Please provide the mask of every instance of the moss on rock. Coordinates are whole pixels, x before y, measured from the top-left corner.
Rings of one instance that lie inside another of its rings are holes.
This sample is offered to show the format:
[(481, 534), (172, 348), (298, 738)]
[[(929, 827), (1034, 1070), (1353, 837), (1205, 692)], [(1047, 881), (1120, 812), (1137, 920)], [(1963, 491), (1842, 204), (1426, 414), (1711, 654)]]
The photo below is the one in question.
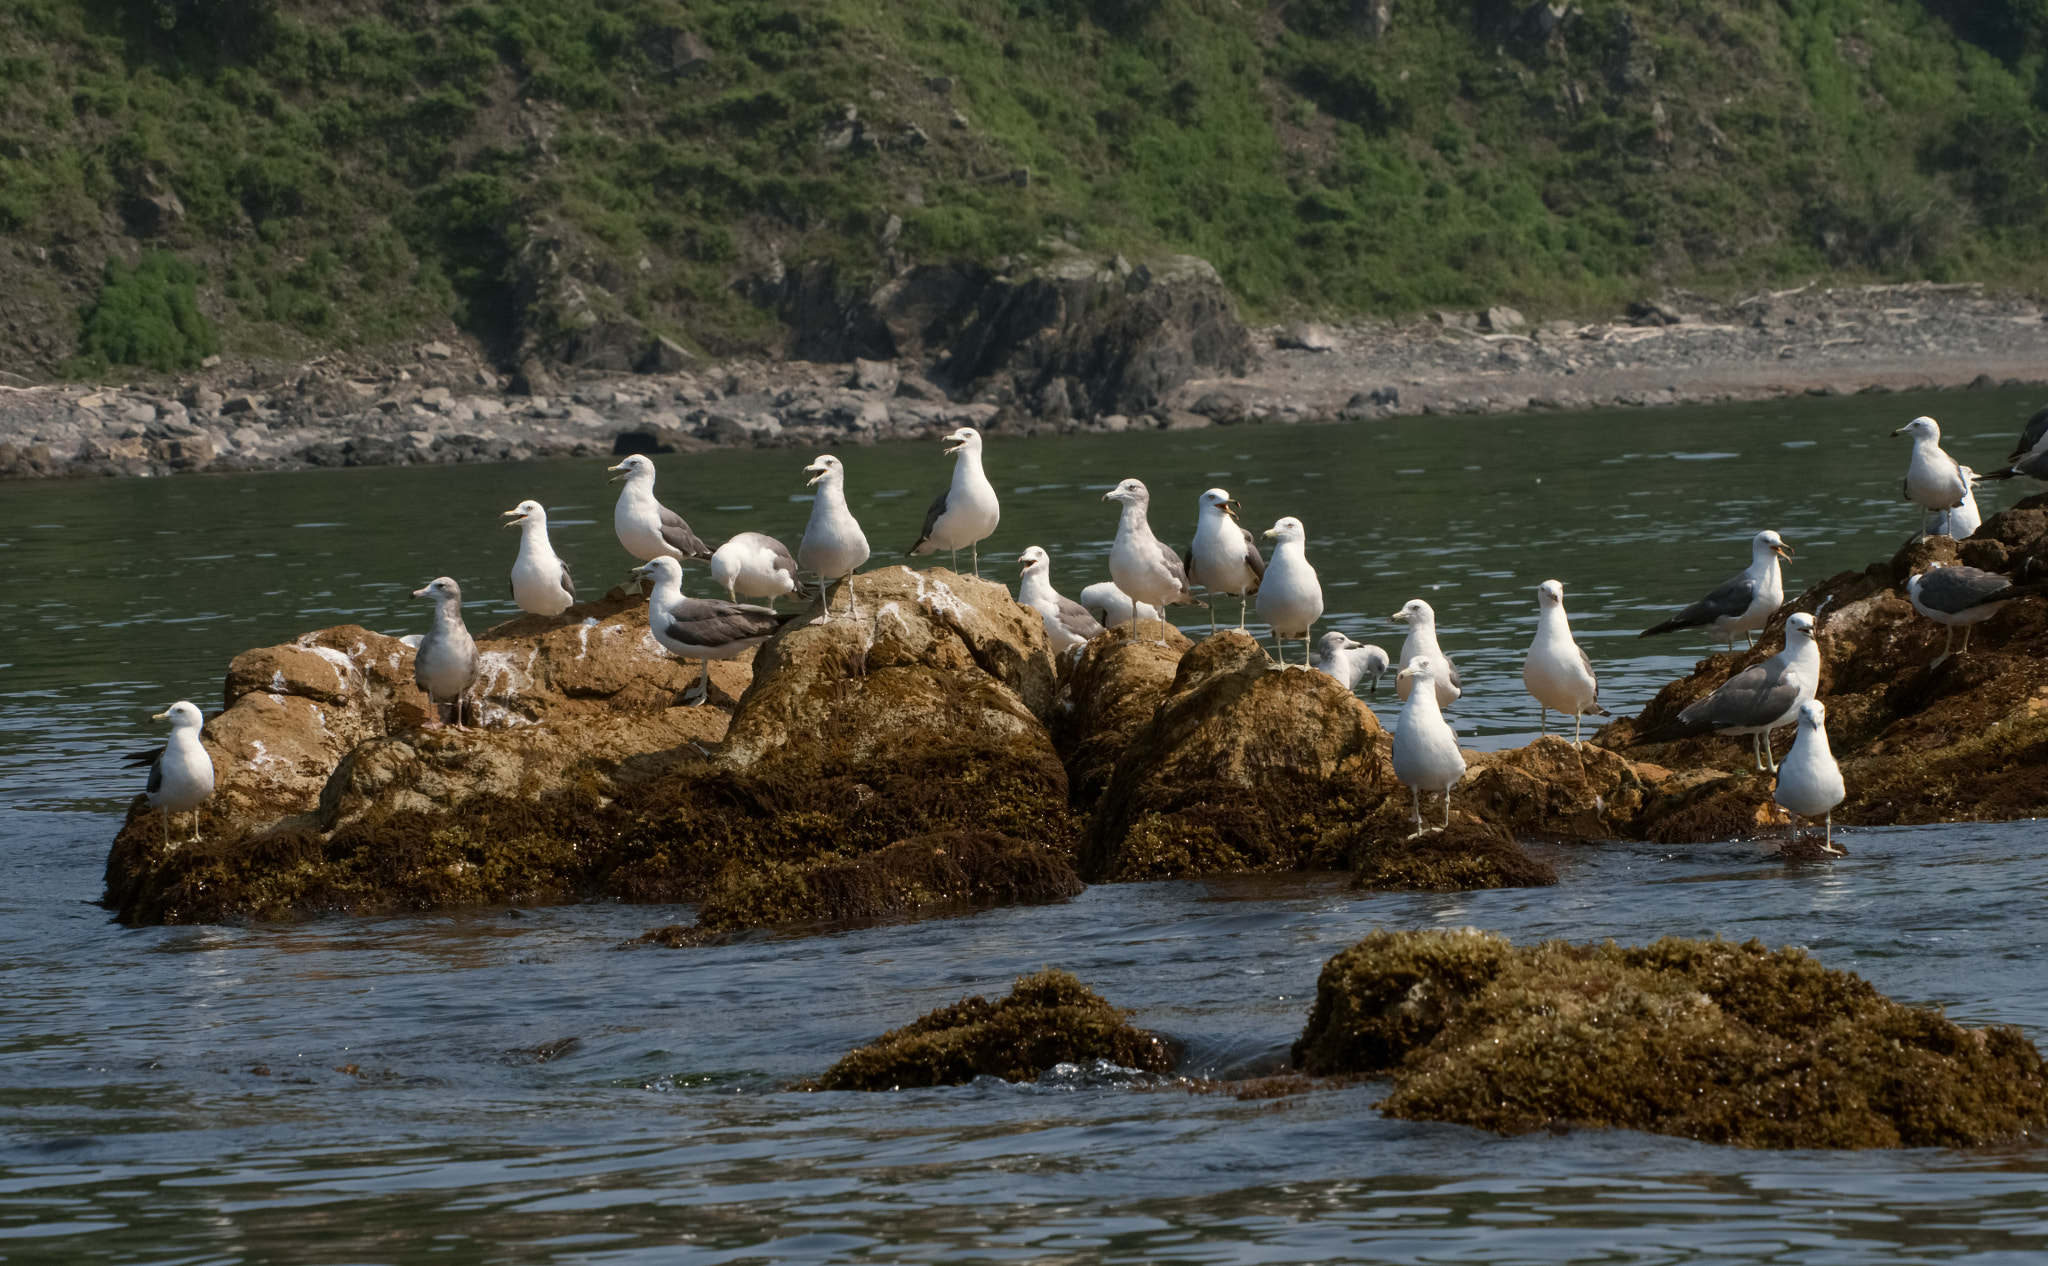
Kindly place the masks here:
[(1551, 865), (1529, 855), (1512, 836), (1498, 826), (1457, 822), (1448, 830), (1431, 832), (1411, 840), (1373, 841), (1361, 850), (1352, 887), (1380, 891), (1447, 891), (1556, 885), (1558, 877)]
[(1894, 1003), (1855, 974), (1826, 968), (1800, 950), (1669, 937), (1642, 947), (1549, 942), (1517, 948), (1498, 935), (1468, 930), (1375, 933), (1326, 963), (1310, 1019), (1293, 1053), (1304, 1073), (1391, 1073), (1395, 1089), (1380, 1107), (1390, 1116), (1456, 1122), (1505, 1133), (1571, 1126), (1627, 1128), (1755, 1148), (1955, 1147), (2040, 1139), (2048, 1129), (2048, 1071), (2033, 1044), (2015, 1028), (1966, 1029), (1931, 1010)]
[(963, 1084), (983, 1075), (1015, 1082), (1031, 1081), (1058, 1063), (1099, 1060), (1151, 1072), (1169, 1072), (1176, 1061), (1168, 1042), (1158, 1036), (1131, 1026), (1127, 1013), (1114, 1007), (1068, 972), (1050, 968), (1018, 979), (1009, 995), (992, 1003), (978, 995), (938, 1009), (849, 1053), (817, 1080), (816, 1088), (830, 1090), (873, 1090)]

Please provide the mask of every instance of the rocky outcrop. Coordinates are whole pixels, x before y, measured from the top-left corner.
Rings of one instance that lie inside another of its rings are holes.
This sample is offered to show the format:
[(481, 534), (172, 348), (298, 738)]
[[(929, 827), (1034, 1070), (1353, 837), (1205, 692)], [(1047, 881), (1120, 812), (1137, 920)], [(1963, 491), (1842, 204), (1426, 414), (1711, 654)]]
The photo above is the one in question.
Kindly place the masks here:
[(1112, 628), (1089, 642), (1073, 661), (1065, 679), (1052, 728), (1054, 740), (1066, 763), (1072, 799), (1078, 808), (1091, 809), (1110, 782), (1117, 762), (1137, 732), (1147, 725), (1172, 686), (1181, 658), (1194, 645), (1176, 630), (1169, 629), (1165, 645), (1131, 624)]
[(1392, 1075), (1394, 1091), (1378, 1106), (1391, 1117), (1461, 1123), (1506, 1134), (1577, 1127), (1624, 1128), (1759, 1148), (1967, 1147), (2037, 1142), (2048, 1129), (2048, 1070), (2031, 1041), (2013, 1027), (1959, 1027), (1937, 1012), (1890, 1001), (1853, 973), (1828, 969), (1797, 949), (1667, 938), (1645, 947), (1546, 943), (1518, 948), (1496, 934), (1463, 930), (1375, 933), (1325, 964), (1311, 1015), (1293, 1051), (1295, 1066), (1308, 1073)]

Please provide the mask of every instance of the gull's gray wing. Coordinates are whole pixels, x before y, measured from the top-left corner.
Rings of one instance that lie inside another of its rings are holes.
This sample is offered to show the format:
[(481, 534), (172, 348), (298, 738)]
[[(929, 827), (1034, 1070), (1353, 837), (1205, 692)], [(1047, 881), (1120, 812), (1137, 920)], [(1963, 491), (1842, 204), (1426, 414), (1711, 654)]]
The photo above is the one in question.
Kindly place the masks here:
[(2018, 477), (2025, 477), (2048, 482), (2048, 450), (2023, 456), (2004, 469), (1980, 475), (1979, 479), (1992, 480), (2002, 480)]
[(575, 586), (566, 564), (561, 564), (559, 582), (562, 588), (570, 597), (573, 603), (575, 599)]
[(1252, 573), (1253, 581), (1249, 591), (1256, 592), (1259, 582), (1263, 579), (1266, 563), (1257, 545), (1254, 535), (1248, 529), (1240, 528), (1246, 547), (1245, 563)]
[(2031, 453), (2048, 439), (2048, 407), (2043, 407), (2030, 418), (2023, 429), (2016, 448), (2008, 458), (2008, 462), (2015, 462)]
[(1091, 639), (1105, 631), (1103, 625), (1086, 609), (1076, 602), (1063, 596), (1055, 595), (1055, 600), (1059, 623), (1073, 635), (1086, 639)]
[(1598, 679), (1589, 658), (1583, 649), (1575, 645), (1575, 649), (1587, 674), (1595, 683), (1595, 693), (1597, 702)]
[(710, 559), (712, 551), (690, 528), (682, 518), (664, 505), (657, 503), (661, 537), (670, 545), (686, 557), (694, 559)]
[(774, 557), (774, 569), (788, 575), (794, 585), (793, 594), (798, 597), (807, 598), (811, 596), (810, 588), (798, 578), (798, 564), (789, 549), (777, 539), (763, 534), (749, 534), (757, 537), (770, 551)]
[(1921, 574), (1918, 593), (1922, 605), (1946, 614), (1957, 615), (2001, 598), (2014, 587), (2008, 577), (1968, 566), (1942, 566)]
[(1188, 569), (1179, 555), (1155, 539), (1158, 555), (1164, 568), (1179, 586), (1180, 595), (1168, 605), (1193, 605), (1204, 606), (1208, 605), (1193, 598), (1189, 584)]
[(929, 506), (918, 539), (909, 550), (905, 551), (906, 556), (916, 555), (926, 546), (939, 518), (946, 512), (949, 490), (940, 493)]
[(162, 771), (161, 758), (167, 749), (164, 745), (151, 749), (123, 754), (123, 768), (138, 768), (147, 766), (150, 772), (145, 791), (152, 795), (160, 791), (162, 783)]
[(1757, 583), (1745, 572), (1726, 582), (1667, 621), (1643, 632), (1638, 636), (1650, 636), (1683, 629), (1704, 626), (1722, 618), (1735, 619), (1747, 612), (1757, 594)]
[(1788, 679), (1786, 664), (1775, 657), (1739, 673), (1709, 695), (1689, 706), (1680, 713), (1677, 724), (1691, 728), (1691, 732), (1765, 726), (1786, 714), (1798, 700), (1800, 692), (1796, 683)]
[(1455, 662), (1446, 655), (1443, 659), (1449, 670), (1449, 683), (1462, 694), (1462, 682), (1461, 675)]
[(770, 635), (793, 614), (780, 614), (760, 606), (713, 599), (685, 598), (665, 611), (665, 633), (669, 638), (688, 645), (715, 648)]

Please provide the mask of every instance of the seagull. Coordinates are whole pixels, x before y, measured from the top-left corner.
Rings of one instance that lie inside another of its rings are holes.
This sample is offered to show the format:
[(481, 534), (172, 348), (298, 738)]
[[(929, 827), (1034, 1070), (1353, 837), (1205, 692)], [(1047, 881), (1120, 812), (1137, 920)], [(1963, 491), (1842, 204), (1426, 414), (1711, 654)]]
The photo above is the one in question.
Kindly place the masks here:
[(1085, 587), (1079, 595), (1079, 604), (1107, 627), (1143, 620), (1161, 621), (1165, 618), (1159, 608), (1147, 603), (1138, 603), (1111, 581), (1100, 581)]
[[(1462, 683), (1459, 671), (1437, 642), (1433, 609), (1424, 601), (1418, 599), (1410, 601), (1390, 617), (1393, 622), (1405, 623), (1411, 626), (1400, 651), (1400, 668), (1408, 668), (1418, 656), (1429, 656), (1436, 662), (1435, 687), (1439, 706), (1448, 706), (1462, 696)], [(1395, 686), (1398, 699), (1407, 700), (1410, 688), (1409, 681), (1397, 672)]]
[(1361, 679), (1370, 679), (1370, 692), (1376, 696), (1378, 680), (1387, 672), (1391, 661), (1386, 651), (1378, 646), (1356, 642), (1341, 631), (1333, 630), (1325, 633), (1319, 641), (1312, 662), (1312, 667), (1337, 679), (1347, 690), (1354, 691)]
[(978, 573), (978, 542), (990, 536), (998, 525), (1000, 509), (997, 495), (982, 468), (983, 438), (973, 427), (961, 427), (945, 438), (954, 444), (943, 452), (956, 457), (951, 486), (930, 504), (917, 542), (906, 552), (906, 556), (923, 556), (944, 548), (952, 554), (952, 567), (957, 571), (957, 549), (963, 545), (970, 547), (977, 577)]
[(1795, 722), (1801, 706), (1816, 696), (1820, 665), (1815, 618), (1801, 611), (1788, 618), (1785, 625), (1785, 646), (1779, 654), (1734, 676), (1713, 692), (1683, 709), (1676, 720), (1634, 739), (1637, 744), (1666, 742), (1707, 733), (1750, 734), (1757, 769), (1778, 769), (1769, 747), (1769, 730)]
[(708, 699), (709, 685), (708, 665), (711, 660), (732, 660), (764, 642), (785, 623), (801, 616), (801, 612), (779, 613), (764, 607), (711, 599), (689, 599), (682, 594), (680, 563), (664, 555), (642, 565), (633, 574), (650, 576), (655, 580), (648, 607), (649, 631), (662, 648), (678, 658), (700, 660), (702, 675), (691, 706), (701, 705)]
[[(1170, 605), (1208, 605), (1192, 597), (1182, 559), (1158, 541), (1147, 523), (1149, 492), (1142, 480), (1126, 478), (1102, 499), (1118, 501), (1123, 507), (1109, 561), (1111, 577), (1119, 588), (1134, 599), (1161, 609)], [(1165, 645), (1164, 629), (1158, 643)]]
[[(412, 595), (417, 598), (428, 597), (436, 603), (433, 623), (415, 650), (414, 678), (417, 686), (427, 694), (430, 705), (438, 711), (444, 704), (452, 708), (456, 728), (463, 729), (463, 699), (479, 678), (479, 654), (462, 618), (460, 586), (452, 579), (443, 575)], [(432, 729), (443, 723), (439, 715), (427, 725)]]
[(2048, 405), (2033, 414), (2023, 428), (2020, 438), (2015, 449), (2008, 457), (2008, 462), (2014, 462), (2031, 455), (2048, 452)]
[(1930, 666), (1938, 666), (1951, 656), (1955, 626), (1965, 628), (1964, 646), (1958, 654), (1966, 654), (1971, 626), (1989, 619), (2011, 601), (2042, 594), (2048, 585), (2016, 585), (2006, 576), (1972, 567), (1938, 564), (1910, 578), (1907, 586), (1909, 601), (1918, 613), (1948, 628), (1944, 651)]
[(1847, 798), (1840, 769), (1831, 752), (1825, 729), (1825, 705), (1816, 699), (1804, 702), (1799, 709), (1794, 740), (1785, 760), (1779, 765), (1773, 798), (1781, 807), (1802, 817), (1825, 816), (1825, 852), (1839, 854), (1831, 839), (1831, 812)]
[(1524, 662), (1523, 675), (1526, 689), (1540, 703), (1541, 733), (1547, 734), (1547, 711), (1555, 709), (1574, 719), (1574, 747), (1580, 747), (1580, 728), (1583, 715), (1610, 715), (1598, 704), (1598, 680), (1588, 657), (1573, 639), (1563, 603), (1563, 586), (1554, 579), (1538, 585), (1538, 623), (1536, 635)]
[(509, 519), (505, 527), (519, 527), (522, 533), (519, 549), (511, 573), (511, 589), (516, 604), (524, 611), (549, 617), (558, 616), (575, 602), (574, 585), (568, 570), (553, 551), (548, 535), (546, 512), (538, 502), (529, 499), (521, 502), (515, 509), (503, 512)]
[(1966, 465), (1958, 464), (1957, 468), (1963, 479), (1965, 487), (1964, 498), (1958, 506), (1928, 515), (1923, 528), (1923, 536), (1947, 536), (1956, 541), (1962, 541), (1973, 535), (1981, 524), (1981, 514), (1974, 496), (1973, 484), (1977, 477), (1974, 471)]
[(182, 700), (151, 719), (170, 722), (173, 728), (169, 740), (161, 747), (129, 754), (124, 758), (127, 768), (149, 767), (150, 771), (145, 793), (151, 806), (163, 814), (166, 846), (170, 845), (170, 817), (175, 813), (192, 812), (192, 842), (200, 841), (198, 808), (211, 796), (215, 786), (214, 767), (200, 740), (203, 718), (197, 706)]
[(769, 598), (771, 611), (776, 598), (789, 593), (801, 599), (810, 597), (810, 589), (797, 578), (798, 564), (786, 546), (777, 539), (758, 532), (741, 532), (726, 541), (711, 556), (710, 569), (714, 582), (727, 589), (729, 598), (736, 602), (741, 594), (756, 598)]
[(1752, 537), (1752, 560), (1748, 568), (1668, 620), (1639, 634), (1642, 638), (1690, 628), (1706, 627), (1723, 638), (1732, 653), (1735, 634), (1759, 631), (1784, 601), (1780, 558), (1792, 558), (1792, 551), (1775, 530), (1765, 530)]
[[(807, 483), (818, 488), (797, 554), (799, 566), (818, 575), (828, 586), (836, 580), (849, 591), (849, 615), (856, 611), (856, 599), (846, 582), (870, 556), (868, 541), (847, 505), (844, 491), (845, 471), (840, 459), (828, 454), (820, 456), (803, 471), (813, 476)], [(831, 596), (828, 590), (825, 603), (828, 616)]]
[(1274, 633), (1282, 667), (1286, 667), (1285, 640), (1298, 636), (1304, 643), (1304, 667), (1308, 667), (1310, 630), (1324, 608), (1324, 597), (1317, 574), (1305, 556), (1305, 526), (1295, 517), (1282, 517), (1264, 534), (1278, 542), (1269, 568), (1262, 577), (1257, 592), (1257, 611)]
[(1917, 504), (1929, 513), (1949, 510), (1961, 504), (1969, 492), (1969, 487), (1956, 462), (1940, 447), (1940, 427), (1932, 417), (1922, 416), (1893, 432), (1892, 436), (1907, 435), (1912, 436), (1913, 446), (1907, 472), (1902, 481), (1902, 491), (1905, 499)]
[[(1438, 701), (1443, 668), (1440, 660), (1422, 654), (1403, 666), (1397, 675), (1397, 688), (1406, 698), (1392, 743), (1392, 765), (1397, 778), (1412, 790), (1417, 828), (1410, 838), (1422, 835), (1421, 794), (1424, 790), (1441, 791), (1444, 796), (1444, 828), (1450, 826), (1450, 790), (1467, 769), (1454, 732), (1443, 718)], [(1412, 689), (1412, 680), (1421, 680), (1424, 689)]]
[(1023, 564), (1018, 600), (1041, 615), (1049, 639), (1056, 654), (1080, 647), (1104, 631), (1104, 626), (1081, 605), (1057, 593), (1052, 584), (1049, 573), (1049, 556), (1043, 548), (1032, 545), (1021, 554), (1018, 561)]
[[(1202, 586), (1206, 595), (1229, 594), (1240, 596), (1240, 630), (1244, 629), (1245, 609), (1250, 596), (1258, 591), (1266, 565), (1249, 530), (1236, 521), (1238, 505), (1223, 488), (1212, 488), (1201, 495), (1198, 508), (1198, 523), (1191, 547), (1182, 556), (1183, 565), (1192, 582)], [(1211, 632), (1216, 632), (1215, 613), (1211, 605)]]
[(660, 556), (681, 559), (710, 559), (712, 552), (683, 519), (654, 498), (655, 467), (646, 455), (634, 454), (608, 470), (622, 473), (613, 481), (626, 483), (615, 506), (614, 525), (618, 538), (627, 551), (644, 562)]

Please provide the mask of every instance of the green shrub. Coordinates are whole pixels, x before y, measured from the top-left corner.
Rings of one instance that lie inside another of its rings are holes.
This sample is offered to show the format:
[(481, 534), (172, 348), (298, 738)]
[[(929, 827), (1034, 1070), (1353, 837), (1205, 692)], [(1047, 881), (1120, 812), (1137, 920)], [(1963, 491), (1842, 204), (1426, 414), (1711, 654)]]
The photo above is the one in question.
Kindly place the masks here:
[(218, 334), (197, 306), (198, 270), (191, 264), (165, 251), (150, 251), (132, 271), (114, 257), (106, 261), (104, 289), (84, 314), (79, 350), (84, 357), (103, 357), (107, 363), (139, 365), (162, 371), (194, 367), (218, 349)]

